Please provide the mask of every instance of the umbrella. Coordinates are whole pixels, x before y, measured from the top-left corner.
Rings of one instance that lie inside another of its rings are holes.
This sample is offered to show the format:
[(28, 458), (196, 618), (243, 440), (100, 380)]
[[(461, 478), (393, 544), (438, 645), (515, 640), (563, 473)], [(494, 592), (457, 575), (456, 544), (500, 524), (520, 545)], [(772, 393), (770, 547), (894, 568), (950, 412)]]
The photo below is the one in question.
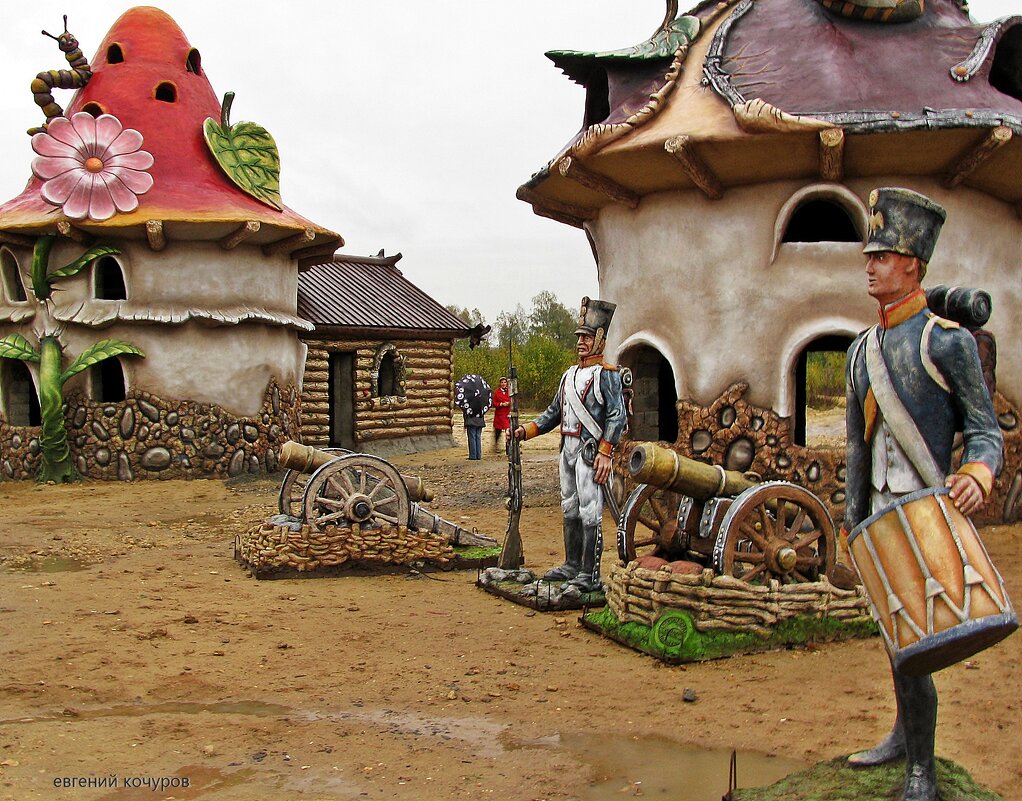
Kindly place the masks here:
[(464, 411), (474, 416), (483, 416), (492, 404), (492, 390), (483, 377), (476, 374), (469, 374), (459, 379), (455, 384), (455, 404)]

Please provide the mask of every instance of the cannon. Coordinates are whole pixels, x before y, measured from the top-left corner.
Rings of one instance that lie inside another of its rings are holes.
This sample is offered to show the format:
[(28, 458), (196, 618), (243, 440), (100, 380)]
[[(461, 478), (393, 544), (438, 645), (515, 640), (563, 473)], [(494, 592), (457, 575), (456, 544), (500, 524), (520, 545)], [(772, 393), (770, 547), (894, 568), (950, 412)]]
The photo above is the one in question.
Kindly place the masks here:
[(419, 477), (401, 474), (391, 463), (380, 457), (338, 448), (318, 449), (288, 440), (282, 447), (279, 462), (286, 470), (278, 496), (278, 509), (281, 514), (301, 519), (317, 528), (332, 524), (343, 527), (356, 523), (364, 526), (395, 525), (445, 535), (452, 544), (490, 546), (496, 545), (495, 539), (462, 528), (432, 513), (420, 504), (433, 500), (433, 494)]
[(690, 560), (712, 568), (716, 573), (762, 584), (774, 579), (787, 583), (816, 581), (833, 570), (836, 553), (834, 522), (822, 501), (806, 488), (787, 481), (760, 481), (760, 477), (693, 460), (652, 442), (638, 443), (628, 461), (629, 474), (639, 483), (626, 499), (618, 521), (617, 541), (619, 557), (625, 564), (643, 556), (656, 556), (671, 560)]

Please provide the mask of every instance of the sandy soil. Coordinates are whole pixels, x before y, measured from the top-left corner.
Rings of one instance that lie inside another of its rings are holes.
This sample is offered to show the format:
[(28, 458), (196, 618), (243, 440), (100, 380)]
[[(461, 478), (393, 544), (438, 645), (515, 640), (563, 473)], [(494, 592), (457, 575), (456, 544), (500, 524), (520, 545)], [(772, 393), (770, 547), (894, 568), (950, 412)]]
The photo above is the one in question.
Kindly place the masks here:
[[(232, 558), (234, 535), (275, 512), (276, 482), (264, 479), (225, 484), (216, 481), (83, 484), (69, 487), (0, 483), (0, 654), (0, 799), (236, 799), (276, 801), (287, 799), (593, 799), (645, 794), (681, 798), (678, 785), (652, 794), (648, 771), (693, 744), (813, 762), (866, 746), (886, 731), (894, 715), (886, 663), (879, 640), (859, 641), (671, 668), (580, 629), (572, 615), (535, 614), (477, 590), (473, 573), (421, 573), (270, 581), (250, 579)], [(1017, 719), (1022, 637), (1017, 636), (937, 676), (941, 702), (937, 752), (960, 762), (1007, 799), (1022, 799), (1022, 765)], [(472, 464), (454, 449), (395, 460), (405, 472), (418, 472), (437, 488), (436, 512), (502, 538), (506, 517), (502, 504), (505, 463), (496, 455)], [(527, 564), (541, 568), (561, 561), (554, 443), (526, 445), (526, 507), (522, 524)], [(1015, 597), (1022, 597), (1022, 545), (1017, 527), (987, 528), (984, 539)], [(54, 779), (92, 776), (188, 778), (188, 789), (57, 788)], [(687, 797), (716, 799), (726, 790), (726, 772)], [(686, 687), (698, 694), (694, 704), (681, 701)]]

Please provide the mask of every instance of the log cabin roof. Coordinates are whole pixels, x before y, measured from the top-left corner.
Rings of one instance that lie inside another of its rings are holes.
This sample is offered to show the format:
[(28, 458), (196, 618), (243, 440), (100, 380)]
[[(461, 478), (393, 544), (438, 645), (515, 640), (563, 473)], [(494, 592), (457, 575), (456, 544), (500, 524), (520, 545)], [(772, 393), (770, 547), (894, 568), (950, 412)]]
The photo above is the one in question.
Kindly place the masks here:
[(381, 254), (376, 257), (363, 257), (336, 253), (333, 261), (313, 266), (299, 273), (298, 314), (319, 327), (379, 328), (420, 332), (444, 332), (455, 338), (468, 336), (470, 328), (463, 321), (404, 277), (396, 264), (403, 256), (399, 253), (386, 257)]
[[(519, 198), (531, 203), (536, 212), (576, 226), (593, 217), (612, 201), (635, 207), (644, 195), (660, 191), (699, 189), (712, 199), (721, 196), (731, 186), (794, 178), (835, 180), (870, 175), (935, 175), (966, 184), (1013, 204), (1022, 201), (1022, 184), (1012, 178), (1022, 170), (1022, 16), (1007, 17), (987, 25), (973, 22), (957, 0), (927, 0), (921, 17), (894, 25), (851, 19), (828, 10), (820, 0), (729, 0), (722, 3), (702, 3), (681, 19), (698, 19), (698, 28), (688, 42), (680, 39), (673, 58), (626, 59), (608, 54), (549, 54), (572, 78), (586, 86), (586, 116), (582, 130), (519, 190)], [(825, 169), (823, 139), (840, 158)]]

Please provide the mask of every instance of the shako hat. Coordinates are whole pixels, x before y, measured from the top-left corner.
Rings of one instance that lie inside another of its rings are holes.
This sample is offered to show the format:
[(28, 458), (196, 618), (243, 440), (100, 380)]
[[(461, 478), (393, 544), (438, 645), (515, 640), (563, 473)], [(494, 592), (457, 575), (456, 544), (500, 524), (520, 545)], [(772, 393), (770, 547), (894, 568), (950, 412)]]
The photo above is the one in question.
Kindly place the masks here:
[(595, 336), (606, 333), (616, 308), (616, 304), (598, 299), (594, 300), (585, 295), (582, 299), (578, 321), (578, 326), (575, 331), (575, 335), (584, 334)]
[(869, 197), (868, 237), (863, 253), (890, 251), (919, 258), (924, 264), (929, 262), (946, 216), (944, 208), (923, 195), (908, 189), (892, 187), (883, 187), (872, 190)]

